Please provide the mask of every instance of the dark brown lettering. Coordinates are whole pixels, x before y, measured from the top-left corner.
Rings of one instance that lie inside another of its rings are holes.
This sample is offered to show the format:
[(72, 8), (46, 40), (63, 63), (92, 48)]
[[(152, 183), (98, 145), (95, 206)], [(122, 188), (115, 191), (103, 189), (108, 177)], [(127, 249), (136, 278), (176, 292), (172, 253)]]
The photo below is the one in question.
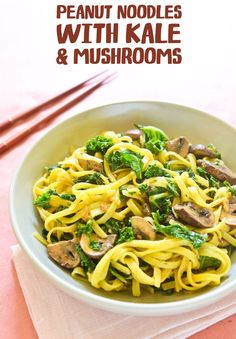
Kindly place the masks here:
[(79, 36), (80, 32), (80, 25), (77, 25), (74, 31), (72, 24), (70, 24), (66, 25), (64, 29), (62, 29), (62, 25), (60, 24), (58, 25), (57, 26), (57, 36), (59, 44), (65, 43), (68, 39), (71, 43), (75, 43), (77, 40)]
[(131, 43), (133, 41), (137, 43), (140, 42), (140, 38), (138, 37), (134, 31), (136, 31), (140, 26), (140, 24), (138, 24), (134, 26), (132, 25), (134, 24), (127, 24), (126, 35), (126, 41), (127, 43)]
[(180, 35), (180, 30), (176, 30), (181, 27), (180, 26), (179, 24), (169, 24), (168, 31), (168, 42), (171, 43), (179, 43), (182, 41), (179, 39), (175, 39), (176, 34), (177, 35)]

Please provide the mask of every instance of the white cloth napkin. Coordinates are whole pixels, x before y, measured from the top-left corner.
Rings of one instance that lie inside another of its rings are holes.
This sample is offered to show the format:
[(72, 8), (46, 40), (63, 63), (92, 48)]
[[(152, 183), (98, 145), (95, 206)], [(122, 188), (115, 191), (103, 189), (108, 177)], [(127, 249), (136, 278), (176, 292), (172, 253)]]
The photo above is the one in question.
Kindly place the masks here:
[(133, 316), (122, 315), (100, 310), (70, 297), (50, 283), (33, 265), (19, 245), (12, 246), (13, 259), (21, 287), (35, 328), (40, 339), (84, 339), (95, 338), (102, 339), (106, 338), (119, 339), (123, 337), (131, 339), (144, 338), (173, 339), (185, 338), (229, 316), (236, 312), (236, 293), (232, 294), (220, 301), (213, 304), (209, 307), (179, 315), (160, 317), (146, 317), (144, 318)]

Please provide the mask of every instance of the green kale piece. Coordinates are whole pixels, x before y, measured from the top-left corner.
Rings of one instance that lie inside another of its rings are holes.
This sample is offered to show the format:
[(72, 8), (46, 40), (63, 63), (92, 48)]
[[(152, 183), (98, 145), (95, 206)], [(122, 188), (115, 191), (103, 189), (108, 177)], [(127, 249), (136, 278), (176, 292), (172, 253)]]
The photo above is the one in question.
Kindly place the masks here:
[(77, 179), (76, 178), (76, 183), (80, 182), (84, 182), (93, 184), (102, 185), (104, 184), (104, 182), (102, 178), (100, 173), (96, 172), (95, 173), (86, 175), (81, 177)]
[(101, 249), (101, 245), (98, 241), (92, 240), (91, 240), (89, 244), (89, 247), (94, 250), (97, 251), (99, 251)]
[(118, 234), (121, 229), (125, 226), (124, 223), (124, 222), (116, 220), (117, 219), (111, 218), (105, 223), (106, 224), (101, 225), (102, 229), (106, 232), (104, 233), (113, 234)]
[(168, 161), (163, 164), (163, 165), (165, 169), (169, 169), (170, 171), (171, 167), (171, 166), (169, 162)]
[(142, 179), (142, 165), (143, 167), (142, 159), (141, 155), (128, 150), (123, 150), (125, 151), (116, 151), (112, 153), (111, 153), (107, 156), (107, 160), (113, 170), (115, 170), (123, 168), (130, 168), (135, 171), (136, 175), (138, 179)]
[(231, 185), (228, 181), (224, 181), (222, 185), (223, 186), (228, 187), (229, 192), (233, 195), (231, 196), (236, 196), (236, 185), (232, 185), (231, 187)]
[(92, 225), (93, 223), (94, 222), (90, 219), (86, 224), (80, 223), (78, 221), (77, 226), (77, 235), (85, 234), (89, 236), (90, 236), (93, 231)]
[(156, 210), (155, 212), (152, 212), (152, 214), (155, 214), (155, 218), (159, 225), (160, 224), (165, 224), (170, 213), (171, 212), (167, 213), (160, 212), (160, 210)]
[(192, 243), (193, 247), (197, 249), (201, 247), (202, 245), (208, 238), (207, 234), (200, 234), (193, 231), (188, 230), (187, 227), (182, 226), (178, 224), (173, 224), (165, 226), (160, 224), (159, 225), (158, 218), (156, 218), (154, 212), (153, 214), (155, 230), (155, 231), (167, 235), (171, 236), (175, 238), (183, 239), (188, 240)]
[(226, 248), (228, 256), (230, 257), (233, 252), (235, 248), (233, 245), (229, 244)]
[(130, 226), (126, 227), (125, 227), (119, 230), (119, 234), (118, 238), (116, 242), (116, 244), (122, 244), (120, 243), (131, 241), (135, 239), (134, 233), (132, 227), (128, 227)]
[(144, 174), (145, 179), (146, 178), (157, 177), (171, 177), (167, 171), (163, 168), (161, 168), (154, 164), (152, 164), (148, 166)]
[(46, 209), (50, 208), (50, 204), (49, 204), (51, 197), (51, 195), (53, 195), (57, 194), (55, 190), (49, 189), (49, 190), (38, 197), (34, 200), (33, 204), (36, 206), (41, 207), (45, 209)]
[[(55, 213), (57, 213), (67, 208), (68, 207), (64, 206), (60, 205), (54, 212)], [(67, 217), (69, 216), (64, 216)]]
[(96, 265), (94, 261), (91, 259), (85, 254), (79, 244), (78, 246), (77, 244), (76, 249), (80, 257), (80, 266), (83, 267), (86, 272), (92, 272), (95, 268)]
[(144, 194), (148, 192), (148, 187), (150, 187), (146, 184), (140, 184), (139, 186), (138, 184), (139, 191), (140, 189), (141, 194)]
[(209, 144), (207, 147), (215, 153), (216, 158), (221, 159), (221, 154), (213, 144)]
[(168, 137), (163, 131), (156, 127), (151, 126), (147, 126), (137, 125), (135, 126), (140, 129), (144, 134), (145, 139), (144, 146), (152, 152), (152, 153), (157, 154), (161, 151), (165, 149), (166, 142), (167, 142), (169, 138)]
[(143, 184), (139, 185), (139, 189), (142, 194), (147, 194), (151, 208), (153, 212), (158, 212), (158, 219), (160, 223), (165, 223), (167, 219), (167, 218), (171, 212), (171, 204), (172, 198), (177, 197), (179, 196), (180, 192), (178, 187), (173, 181), (171, 178), (167, 178), (168, 183), (166, 187), (157, 187), (152, 185), (148, 186), (147, 184)]
[(60, 194), (59, 197), (65, 200), (68, 200), (72, 202), (75, 201), (76, 197), (74, 194), (62, 193), (64, 194)]
[(121, 281), (125, 283), (127, 283), (127, 278), (129, 278), (129, 277), (122, 274), (120, 274), (122, 273), (112, 267), (110, 267), (109, 270), (110, 273), (115, 277)]
[(221, 263), (220, 260), (217, 259), (213, 257), (205, 256), (201, 256), (199, 257), (200, 265), (200, 270), (204, 270), (208, 268), (212, 268), (216, 269), (220, 267)]
[[(44, 228), (43, 228), (41, 233), (43, 238), (47, 240), (47, 236), (49, 232), (50, 231), (48, 231)], [(58, 239), (53, 233), (50, 238), (52, 242), (53, 243), (58, 242)]]
[(236, 185), (232, 185), (232, 187), (228, 181), (221, 182), (218, 180), (204, 169), (200, 167), (197, 167), (197, 173), (202, 177), (209, 181), (209, 185), (218, 189), (218, 188), (223, 187), (227, 187), (233, 196), (236, 196)]
[(209, 185), (212, 187), (218, 188), (222, 187), (222, 183), (210, 174), (204, 169), (200, 167), (197, 167), (197, 173), (202, 177), (209, 181)]
[(152, 211), (154, 211), (157, 215), (158, 219), (160, 223), (166, 223), (167, 219), (171, 212), (171, 201), (170, 199), (165, 197), (163, 198), (158, 198), (158, 195), (154, 195), (149, 198), (149, 200), (151, 207)]
[(172, 197), (176, 197), (180, 196), (180, 191), (178, 187), (172, 179), (167, 179), (168, 183), (167, 182), (167, 186), (166, 188), (168, 193), (169, 193), (168, 197), (170, 198)]
[(111, 138), (109, 138), (102, 136), (96, 136), (88, 141), (86, 144), (86, 152), (91, 155), (93, 155), (97, 152), (99, 152), (103, 154), (104, 155), (109, 148), (114, 145), (114, 144)]
[(48, 232), (44, 227), (42, 230), (42, 234), (43, 238), (47, 239)]
[[(74, 194), (70, 194), (66, 193), (59, 194), (53, 189), (49, 189), (48, 191), (44, 193), (36, 199), (35, 198), (34, 205), (45, 208), (46, 209), (50, 208), (50, 204), (49, 203), (52, 195), (54, 195), (60, 197), (61, 199), (68, 200), (72, 202), (76, 199), (76, 196)], [(59, 206), (57, 212), (63, 209), (63, 206)]]

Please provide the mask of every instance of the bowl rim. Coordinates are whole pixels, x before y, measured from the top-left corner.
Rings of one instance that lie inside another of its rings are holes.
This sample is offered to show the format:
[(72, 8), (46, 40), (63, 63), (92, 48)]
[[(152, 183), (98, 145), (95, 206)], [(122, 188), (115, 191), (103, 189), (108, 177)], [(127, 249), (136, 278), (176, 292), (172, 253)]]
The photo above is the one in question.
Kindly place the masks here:
[(101, 309), (108, 310), (115, 312), (126, 314), (153, 316), (155, 315), (162, 316), (182, 313), (197, 309), (210, 304), (219, 300), (225, 296), (236, 290), (236, 285), (234, 281), (229, 282), (225, 285), (219, 285), (216, 290), (214, 287), (201, 295), (192, 296), (190, 299), (156, 303), (142, 303), (126, 301), (121, 301), (97, 295), (85, 290), (81, 290), (79, 286), (75, 286), (64, 280), (56, 275), (38, 259), (33, 250), (29, 248), (20, 231), (14, 206), (15, 189), (18, 176), (22, 169), (26, 160), (29, 158), (35, 147), (54, 130), (58, 128), (68, 121), (74, 119), (78, 116), (95, 110), (112, 106), (127, 104), (156, 104), (172, 106), (179, 108), (183, 108), (214, 120), (228, 128), (236, 132), (236, 128), (223, 120), (213, 115), (197, 109), (183, 105), (161, 101), (149, 100), (133, 100), (127, 101), (116, 102), (104, 105), (96, 106), (79, 112), (57, 123), (42, 134), (38, 138), (23, 156), (23, 158), (18, 165), (11, 182), (9, 198), (9, 207), (11, 223), (12, 228), (21, 247), (30, 259), (43, 274), (48, 279), (66, 293), (76, 298), (84, 301)]

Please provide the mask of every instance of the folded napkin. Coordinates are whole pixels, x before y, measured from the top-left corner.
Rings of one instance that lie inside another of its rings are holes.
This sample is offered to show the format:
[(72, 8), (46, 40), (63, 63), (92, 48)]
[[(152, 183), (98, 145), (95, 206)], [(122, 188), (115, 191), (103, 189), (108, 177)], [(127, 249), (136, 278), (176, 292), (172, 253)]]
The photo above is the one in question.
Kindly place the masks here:
[(143, 338), (174, 339), (185, 338), (229, 316), (236, 312), (236, 293), (232, 294), (220, 301), (213, 304), (209, 307), (199, 310), (178, 315), (161, 317), (145, 317), (145, 321), (141, 317), (116, 314), (111, 312), (100, 310), (77, 300), (67, 295), (52, 284), (37, 270), (20, 247), (21, 246), (17, 245), (12, 247), (13, 259), (21, 287), (23, 291), (34, 326), (40, 339), (70, 339), (109, 338), (116, 339), (126, 337), (130, 339)]

